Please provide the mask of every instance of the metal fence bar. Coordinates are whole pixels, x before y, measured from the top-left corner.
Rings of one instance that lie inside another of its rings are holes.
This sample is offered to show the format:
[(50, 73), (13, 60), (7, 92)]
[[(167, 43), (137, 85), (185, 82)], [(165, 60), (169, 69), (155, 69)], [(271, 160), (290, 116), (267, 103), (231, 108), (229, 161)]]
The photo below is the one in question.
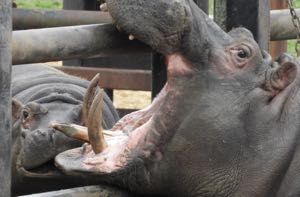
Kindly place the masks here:
[(136, 195), (132, 195), (126, 192), (119, 189), (109, 187), (105, 186), (85, 186), (87, 187), (82, 187), (69, 189), (57, 191), (35, 194), (23, 196), (19, 196), (22, 197), (67, 197), (65, 196), (72, 197), (78, 197), (82, 196), (87, 197), (111, 196), (116, 197), (133, 197)]
[(13, 29), (18, 30), (27, 29), (46, 28), (53, 27), (68, 26), (81, 25), (92, 24), (111, 23), (112, 19), (108, 13), (96, 11), (62, 10), (35, 9), (24, 9), (14, 8), (12, 13), (13, 19)]
[(11, 185), (11, 91), (10, 87), (11, 77), (11, 34), (12, 28), (11, 13), (11, 9), (12, 5), (10, 0), (1, 0), (0, 3), (0, 66), (0, 137), (0, 192), (0, 197), (7, 197), (11, 195), (10, 189)]
[(102, 25), (94, 25), (76, 26), (53, 28), (16, 31), (13, 32), (12, 49), (13, 64), (31, 63), (61, 60), (83, 57), (87, 57), (95, 55), (99, 55), (103, 52), (119, 52), (125, 49), (134, 48), (141, 43), (137, 41), (129, 41), (127, 36), (118, 32), (114, 26), (110, 24), (104, 24)]
[(207, 14), (208, 14), (209, 8), (209, 1), (207, 0), (194, 0), (195, 3)]
[[(287, 48), (287, 41), (271, 41), (269, 44), (269, 53), (270, 53), (273, 58), (274, 56), (274, 58), (285, 52), (286, 52)], [(289, 6), (287, 6), (287, 1), (285, 0), (270, 0), (270, 5), (272, 10), (284, 9), (285, 9)], [(271, 12), (271, 18), (272, 16), (272, 11)], [(271, 22), (272, 24), (272, 19)], [(271, 33), (272, 35), (272, 30)]]
[(270, 17), (269, 0), (250, 0), (246, 2), (243, 0), (215, 0), (214, 3), (215, 3), (214, 18), (217, 23), (226, 31), (230, 31), (233, 28), (240, 27), (242, 26), (248, 29), (253, 33), (254, 37), (258, 43), (261, 48), (267, 50), (268, 46), (270, 31), (270, 26), (269, 28), (270, 21)]
[[(298, 33), (292, 22), (291, 14), (289, 9), (285, 9), (283, 10), (272, 10), (271, 15), (271, 39), (272, 41), (283, 40), (296, 39), (297, 37), (297, 33)], [(300, 9), (295, 9), (295, 10), (299, 17), (300, 15)]]
[(91, 80), (98, 72), (102, 76), (100, 77), (99, 86), (103, 88), (113, 89), (130, 90), (138, 90), (151, 91), (151, 71), (147, 70), (137, 70), (110, 68), (85, 67), (71, 66), (58, 66), (56, 68), (65, 72), (69, 74), (79, 76)]

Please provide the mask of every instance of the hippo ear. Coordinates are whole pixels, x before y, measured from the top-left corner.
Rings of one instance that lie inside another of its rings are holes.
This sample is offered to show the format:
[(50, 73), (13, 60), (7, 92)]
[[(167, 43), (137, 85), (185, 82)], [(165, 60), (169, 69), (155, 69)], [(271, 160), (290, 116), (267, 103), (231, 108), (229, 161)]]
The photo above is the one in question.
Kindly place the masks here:
[(22, 103), (19, 101), (13, 98), (12, 101), (12, 116), (14, 120), (18, 119), (20, 118), (20, 114), (21, 110), (23, 107)]
[(277, 57), (275, 61), (280, 65), (284, 64), (286, 62), (291, 62), (295, 61), (295, 58), (289, 54), (287, 53), (282, 53), (281, 55)]
[(294, 81), (297, 75), (297, 67), (294, 62), (286, 61), (279, 67), (278, 67), (270, 72), (267, 77), (265, 85), (265, 89), (276, 94), (278, 92), (282, 91)]

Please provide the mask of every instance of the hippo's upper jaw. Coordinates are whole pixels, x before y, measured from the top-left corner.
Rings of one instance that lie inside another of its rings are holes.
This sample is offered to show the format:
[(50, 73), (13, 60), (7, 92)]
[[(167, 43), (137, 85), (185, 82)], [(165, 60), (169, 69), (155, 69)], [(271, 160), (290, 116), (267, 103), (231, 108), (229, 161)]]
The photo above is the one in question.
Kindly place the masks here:
[[(167, 194), (174, 196), (274, 196), (281, 191), (282, 171), (287, 171), (293, 158), (300, 125), (299, 81), (296, 64), (283, 58), (273, 64), (266, 53), (262, 53), (249, 31), (239, 28), (225, 34), (190, 0), (107, 0), (108, 7), (117, 24), (126, 31), (165, 55), (168, 73), (168, 82), (149, 108), (125, 116), (111, 129), (116, 133), (112, 137), (95, 130), (97, 123), (93, 118), (99, 116), (99, 110), (92, 111), (88, 117), (90, 124), (88, 137), (80, 137), (91, 141), (92, 147), (89, 145), (59, 154), (55, 159), (57, 166), (69, 175), (84, 177), (101, 182), (109, 182), (127, 187), (134, 191), (142, 193)], [(99, 140), (94, 139), (95, 134), (99, 135)], [(174, 40), (170, 41), (170, 35), (174, 35)], [(101, 148), (95, 151), (96, 146)]]

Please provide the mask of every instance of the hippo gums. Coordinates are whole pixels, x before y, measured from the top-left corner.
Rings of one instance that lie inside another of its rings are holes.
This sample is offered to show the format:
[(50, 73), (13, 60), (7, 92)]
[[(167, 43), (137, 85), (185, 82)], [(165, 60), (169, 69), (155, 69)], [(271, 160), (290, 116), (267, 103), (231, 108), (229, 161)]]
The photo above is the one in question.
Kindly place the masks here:
[[(100, 110), (89, 110), (87, 130), (73, 130), (74, 134), (81, 133), (81, 139), (89, 139), (90, 145), (66, 151), (57, 155), (55, 159), (57, 167), (70, 177), (84, 178), (100, 183), (106, 182), (143, 194), (198, 197), (221, 196), (265, 197), (274, 196), (300, 196), (300, 152), (299, 148), (300, 120), (299, 75), (297, 69), (297, 62), (287, 56), (283, 56), (274, 63), (266, 52), (260, 50), (251, 33), (243, 28), (234, 29), (228, 33), (224, 32), (196, 6), (193, 0), (106, 0), (107, 7), (116, 24), (123, 30), (151, 47), (165, 56), (167, 68), (167, 83), (149, 108), (125, 116), (110, 130), (115, 134), (105, 139), (99, 121), (92, 119), (102, 114)], [(95, 95), (92, 101), (98, 106), (100, 96)], [(59, 128), (64, 132), (70, 132), (69, 128)]]
[[(58, 189), (85, 184), (79, 180), (73, 181), (66, 177), (55, 168), (53, 161), (54, 157), (59, 153), (71, 148), (80, 147), (83, 143), (81, 141), (70, 138), (50, 127), (55, 121), (73, 123), (79, 125), (87, 125), (84, 119), (85, 106), (89, 104), (91, 87), (95, 93), (99, 77), (98, 75), (91, 84), (85, 80), (67, 75), (55, 69), (42, 64), (30, 64), (26, 65), (17, 65), (12, 67), (12, 89), (13, 101), (12, 105), (13, 123), (13, 151), (12, 190), (14, 195), (22, 194), (32, 192), (48, 191), (52, 189)], [(108, 97), (104, 94), (103, 115), (103, 124), (105, 128), (111, 128), (118, 119), (118, 116), (111, 102)]]

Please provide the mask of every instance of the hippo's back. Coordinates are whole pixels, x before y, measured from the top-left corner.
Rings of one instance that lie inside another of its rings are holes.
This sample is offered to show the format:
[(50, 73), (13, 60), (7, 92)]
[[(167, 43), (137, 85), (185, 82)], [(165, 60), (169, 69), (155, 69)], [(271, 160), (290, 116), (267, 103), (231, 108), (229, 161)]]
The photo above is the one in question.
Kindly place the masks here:
[[(89, 84), (89, 81), (76, 77), (66, 74), (56, 69), (45, 64), (27, 64), (25, 65), (16, 65), (12, 67), (12, 96), (24, 104), (34, 101), (37, 102), (51, 102), (55, 100), (55, 99), (64, 102), (75, 104), (81, 104), (83, 100), (84, 95)], [(112, 127), (119, 118), (117, 113), (109, 97), (105, 94), (104, 98), (103, 113), (104, 120), (108, 128)]]

